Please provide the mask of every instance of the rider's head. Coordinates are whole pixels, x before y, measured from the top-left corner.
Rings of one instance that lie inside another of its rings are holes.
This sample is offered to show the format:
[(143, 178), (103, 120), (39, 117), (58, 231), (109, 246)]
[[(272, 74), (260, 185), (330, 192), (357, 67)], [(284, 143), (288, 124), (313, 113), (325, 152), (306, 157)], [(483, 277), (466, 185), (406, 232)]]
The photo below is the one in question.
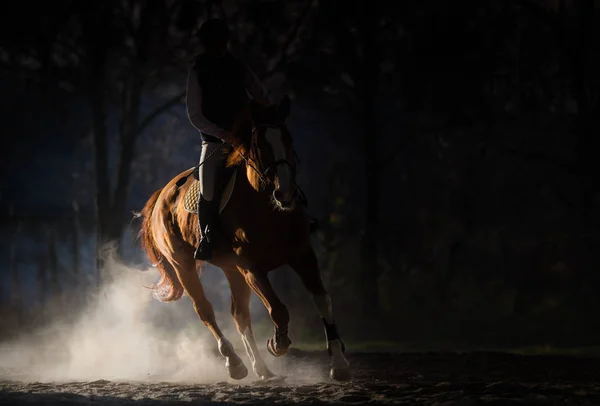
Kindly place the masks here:
[(216, 55), (222, 55), (226, 54), (230, 33), (229, 29), (224, 21), (217, 18), (207, 20), (203, 23), (199, 31), (199, 37), (200, 41), (208, 53)]

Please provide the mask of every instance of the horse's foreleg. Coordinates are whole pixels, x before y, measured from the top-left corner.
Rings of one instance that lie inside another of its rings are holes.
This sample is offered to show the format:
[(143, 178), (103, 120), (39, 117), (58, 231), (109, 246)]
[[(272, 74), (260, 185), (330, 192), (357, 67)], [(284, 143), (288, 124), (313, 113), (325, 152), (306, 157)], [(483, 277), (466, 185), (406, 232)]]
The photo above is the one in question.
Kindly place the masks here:
[(271, 378), (275, 376), (268, 368), (265, 363), (260, 354), (253, 335), (251, 324), (250, 307), (249, 309), (251, 291), (244, 277), (235, 269), (223, 269), (228, 280), (231, 290), (231, 312), (245, 347), (247, 354), (251, 361), (255, 373), (262, 380)]
[[(186, 292), (192, 300), (196, 312), (200, 319), (209, 329), (213, 334), (217, 340), (220, 353), (226, 358), (226, 367), (231, 378), (236, 379), (242, 379), (246, 377), (249, 372), (240, 357), (236, 354), (231, 343), (225, 337), (216, 322), (214, 311), (212, 306), (206, 297), (195, 266), (195, 261), (186, 261), (186, 267), (176, 267), (177, 275)], [(192, 258), (191, 253), (189, 258)]]
[(270, 353), (275, 356), (281, 356), (287, 353), (291, 341), (288, 336), (289, 313), (286, 307), (280, 300), (273, 289), (266, 273), (261, 271), (245, 271), (244, 273), (247, 283), (261, 299), (267, 309), (275, 327), (274, 337), (267, 341), (267, 348)]
[(350, 377), (350, 371), (349, 364), (344, 355), (345, 349), (338, 333), (334, 318), (331, 299), (324, 286), (321, 278), (317, 260), (313, 250), (308, 248), (303, 254), (293, 259), (289, 264), (292, 268), (300, 277), (305, 287), (311, 294), (317, 309), (324, 323), (327, 347), (331, 360), (331, 366), (330, 375), (333, 379), (340, 380), (348, 380)]

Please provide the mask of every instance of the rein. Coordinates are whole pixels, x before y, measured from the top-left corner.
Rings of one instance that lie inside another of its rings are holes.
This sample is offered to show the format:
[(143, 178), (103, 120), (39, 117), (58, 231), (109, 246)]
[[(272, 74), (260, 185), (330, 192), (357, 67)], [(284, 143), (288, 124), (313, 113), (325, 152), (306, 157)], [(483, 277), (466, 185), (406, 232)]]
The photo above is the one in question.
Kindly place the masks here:
[[(248, 166), (258, 175), (260, 179), (263, 184), (268, 185), (269, 183), (268, 179), (265, 175), (259, 168), (262, 167), (262, 163), (260, 160), (260, 156), (258, 152), (257, 133), (257, 127), (254, 127), (252, 131), (252, 138), (250, 148), (258, 158), (258, 162), (250, 156), (246, 157), (242, 153), (238, 151), (238, 153)], [(255, 163), (257, 164), (258, 168), (253, 164)]]
[(281, 165), (288, 165), (292, 172), (292, 179), (295, 189), (298, 193), (298, 197), (304, 206), (308, 208), (308, 201), (304, 192), (296, 181), (296, 165), (300, 163), (300, 162), (296, 149), (293, 150), (294, 160), (293, 164), (286, 159), (277, 160), (273, 162), (263, 171), (259, 170), (264, 166), (260, 157), (257, 139), (258, 134), (257, 133), (258, 127), (254, 126), (252, 133), (251, 148), (259, 159), (254, 159), (250, 156), (246, 157), (242, 153), (238, 152), (241, 157), (245, 162), (258, 176), (263, 184), (267, 185), (271, 184), (267, 174), (273, 169)]

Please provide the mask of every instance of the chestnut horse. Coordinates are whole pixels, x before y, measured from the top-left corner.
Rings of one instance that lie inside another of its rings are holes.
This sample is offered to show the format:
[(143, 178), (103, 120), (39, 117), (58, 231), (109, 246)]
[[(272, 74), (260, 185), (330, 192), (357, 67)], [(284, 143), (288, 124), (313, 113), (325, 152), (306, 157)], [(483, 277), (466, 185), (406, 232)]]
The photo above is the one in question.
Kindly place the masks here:
[[(295, 179), (295, 157), (291, 135), (284, 123), (289, 113), (289, 99), (285, 99), (278, 107), (265, 108), (251, 103), (238, 117), (233, 132), (239, 142), (229, 153), (226, 166), (235, 167), (239, 171), (232, 194), (220, 217), (219, 235), (215, 239), (214, 255), (210, 263), (223, 271), (231, 288), (231, 312), (254, 371), (261, 380), (275, 377), (260, 356), (252, 331), (249, 306), (251, 289), (259, 296), (267, 309), (274, 326), (274, 336), (267, 340), (267, 350), (274, 356), (284, 356), (291, 343), (288, 334), (289, 312), (275, 292), (267, 276), (271, 270), (287, 264), (299, 275), (305, 288), (310, 292), (324, 324), (330, 360), (330, 376), (338, 381), (350, 379), (349, 364), (344, 355), (344, 346), (338, 334), (334, 319), (330, 297), (323, 284), (316, 257), (309, 240), (309, 221), (303, 206), (295, 203), (300, 199)], [(165, 187), (155, 192), (142, 210), (143, 221), (140, 236), (144, 251), (160, 272), (161, 278), (153, 287), (155, 297), (162, 301), (175, 301), (185, 293), (190, 296), (197, 314), (216, 339), (230, 377), (241, 380), (249, 374), (247, 368), (217, 324), (211, 303), (207, 300), (198, 272), (199, 264), (193, 254), (200, 238), (197, 215), (184, 210), (183, 196), (193, 181), (192, 168), (174, 177)]]

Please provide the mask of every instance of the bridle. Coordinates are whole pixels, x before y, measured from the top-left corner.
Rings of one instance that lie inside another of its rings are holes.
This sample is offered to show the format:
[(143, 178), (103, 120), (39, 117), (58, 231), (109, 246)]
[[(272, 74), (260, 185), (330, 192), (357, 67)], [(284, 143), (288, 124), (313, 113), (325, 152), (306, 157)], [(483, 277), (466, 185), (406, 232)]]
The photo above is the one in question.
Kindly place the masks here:
[(303, 205), (307, 207), (308, 203), (304, 193), (296, 181), (297, 166), (300, 162), (296, 150), (293, 148), (293, 154), (294, 158), (292, 162), (287, 159), (279, 159), (272, 162), (265, 168), (259, 153), (260, 152), (258, 144), (258, 132), (260, 128), (277, 128), (281, 129), (282, 125), (278, 124), (276, 125), (254, 125), (252, 131), (250, 149), (257, 159), (254, 159), (250, 153), (246, 156), (240, 152), (238, 152), (247, 165), (257, 174), (263, 184), (274, 186), (268, 175), (278, 167), (284, 165), (290, 168), (292, 175), (292, 180), (294, 189)]

